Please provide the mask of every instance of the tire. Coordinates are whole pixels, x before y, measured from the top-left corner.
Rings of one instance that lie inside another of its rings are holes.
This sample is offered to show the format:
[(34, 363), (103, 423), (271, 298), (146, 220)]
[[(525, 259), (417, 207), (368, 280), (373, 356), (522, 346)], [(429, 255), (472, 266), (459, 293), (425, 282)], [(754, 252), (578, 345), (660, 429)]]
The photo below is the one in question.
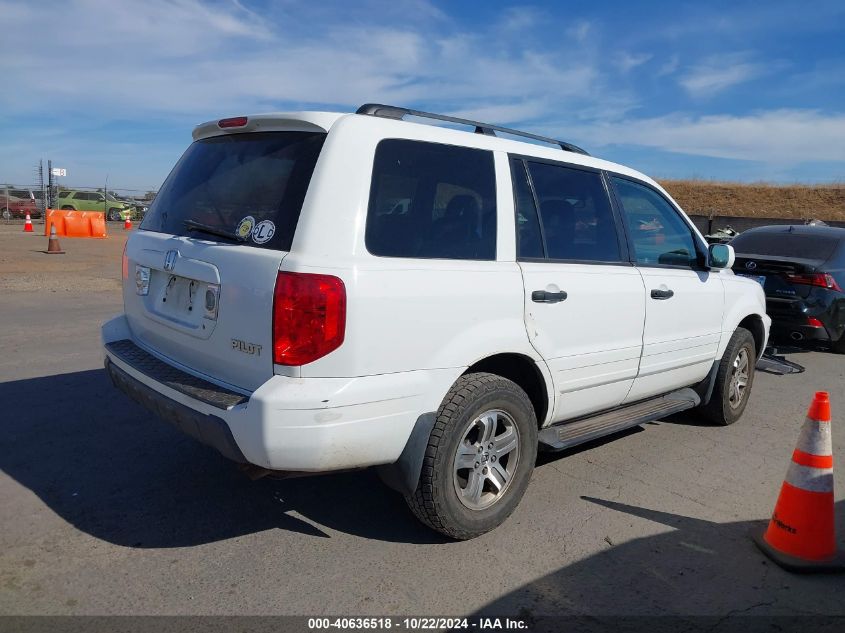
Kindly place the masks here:
[(12, 219), (12, 215), (8, 208), (3, 208), (2, 211), (2, 218), (5, 220), (10, 220)]
[(119, 221), (120, 219), (120, 213), (118, 209), (114, 208), (110, 208), (107, 215), (107, 219), (111, 221)]
[[(452, 387), (438, 410), (435, 423), (430, 435), (417, 488), (414, 494), (405, 499), (418, 520), (452, 539), (463, 540), (474, 538), (491, 530), (503, 523), (518, 505), (529, 483), (537, 456), (537, 420), (532, 404), (525, 392), (513, 382), (497, 375), (486, 373), (474, 373), (462, 376)], [(456, 468), (459, 454), (463, 455), (467, 468)], [(497, 437), (500, 448), (496, 450)]]
[[(756, 357), (756, 346), (752, 334), (744, 328), (737, 328), (730, 340), (720, 362), (711, 399), (700, 411), (701, 417), (706, 421), (715, 425), (726, 426), (734, 423), (741, 417), (748, 403), (754, 380)], [(739, 385), (743, 378), (744, 373), (744, 386)], [(736, 397), (739, 390), (739, 398)]]
[(845, 333), (844, 331), (837, 341), (831, 341), (830, 345), (833, 352), (839, 354), (845, 354)]

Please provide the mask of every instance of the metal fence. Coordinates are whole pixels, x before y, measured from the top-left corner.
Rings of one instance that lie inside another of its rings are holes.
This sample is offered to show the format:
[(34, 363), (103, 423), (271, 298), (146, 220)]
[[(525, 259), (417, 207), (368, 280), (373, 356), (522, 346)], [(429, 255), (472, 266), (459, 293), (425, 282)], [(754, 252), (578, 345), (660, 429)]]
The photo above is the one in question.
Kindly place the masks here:
[[(91, 211), (103, 211), (111, 221), (122, 221), (124, 214), (122, 210), (128, 208), (133, 222), (142, 219), (151, 201), (147, 196), (148, 192), (128, 188), (108, 187), (109, 198), (103, 199), (103, 187), (65, 187), (38, 179), (34, 182), (25, 184), (0, 184), (0, 224), (24, 224), (28, 212), (33, 223), (44, 223), (45, 208), (62, 208)], [(66, 191), (74, 192), (73, 198), (60, 198), (59, 194)], [(116, 217), (109, 217), (109, 209), (122, 209)]]

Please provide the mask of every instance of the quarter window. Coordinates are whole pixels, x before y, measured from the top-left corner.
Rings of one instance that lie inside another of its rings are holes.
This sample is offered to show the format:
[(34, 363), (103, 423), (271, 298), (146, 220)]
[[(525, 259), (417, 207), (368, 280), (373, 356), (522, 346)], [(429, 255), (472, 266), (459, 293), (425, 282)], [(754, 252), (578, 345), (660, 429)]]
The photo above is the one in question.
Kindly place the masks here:
[(643, 266), (665, 265), (674, 266), (693, 267), (697, 260), (697, 252), (690, 228), (682, 219), (674, 208), (659, 194), (647, 186), (617, 177), (612, 178), (628, 229), (637, 264)]
[(493, 156), (489, 151), (409, 140), (389, 139), (380, 142), (376, 150), (365, 237), (367, 248), (374, 255), (394, 257), (494, 260), (496, 255), (496, 196)]

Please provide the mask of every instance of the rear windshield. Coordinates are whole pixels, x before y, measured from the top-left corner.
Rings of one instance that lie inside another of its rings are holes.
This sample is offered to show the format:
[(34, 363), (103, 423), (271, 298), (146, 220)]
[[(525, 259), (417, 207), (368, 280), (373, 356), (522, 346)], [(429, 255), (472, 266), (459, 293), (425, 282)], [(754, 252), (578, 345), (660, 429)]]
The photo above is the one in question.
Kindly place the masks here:
[[(141, 225), (141, 229), (214, 241), (237, 242), (225, 235), (240, 235), (245, 245), (289, 251), (305, 195), (326, 134), (309, 132), (263, 132), (219, 136), (196, 141), (188, 148), (159, 191)], [(196, 229), (197, 225), (207, 227), (212, 232)]]
[(777, 233), (763, 232), (752, 232), (741, 234), (732, 240), (731, 244), (738, 255), (768, 255), (786, 258), (797, 258), (825, 262), (834, 251), (838, 243), (838, 238), (831, 236), (784, 232)]

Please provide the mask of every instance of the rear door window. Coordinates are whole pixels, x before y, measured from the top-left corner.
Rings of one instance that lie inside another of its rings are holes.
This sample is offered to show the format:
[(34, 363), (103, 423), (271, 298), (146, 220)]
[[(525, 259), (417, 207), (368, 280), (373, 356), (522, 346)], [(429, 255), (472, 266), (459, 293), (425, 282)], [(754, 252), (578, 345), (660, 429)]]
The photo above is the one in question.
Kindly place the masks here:
[[(188, 148), (167, 179), (149, 209), (141, 225), (140, 229), (215, 241), (240, 242), (230, 236), (241, 235), (244, 245), (282, 250), (290, 249), (304, 198), (326, 134), (309, 132), (261, 132), (241, 134), (229, 134), (196, 141)], [(188, 229), (197, 225), (208, 227), (211, 232)]]
[(391, 257), (494, 260), (496, 255), (496, 194), (493, 155), (490, 151), (410, 140), (388, 139), (380, 142), (376, 148), (365, 238), (368, 251), (375, 255)]
[[(516, 180), (517, 193), (518, 257), (534, 257), (537, 250), (535, 234), (540, 233), (545, 249), (545, 256), (550, 260), (596, 262), (620, 262), (622, 258), (615, 217), (600, 173), (556, 164), (527, 161), (526, 165), (539, 209), (525, 189), (522, 177)], [(535, 229), (533, 225), (539, 214), (539, 227)]]

